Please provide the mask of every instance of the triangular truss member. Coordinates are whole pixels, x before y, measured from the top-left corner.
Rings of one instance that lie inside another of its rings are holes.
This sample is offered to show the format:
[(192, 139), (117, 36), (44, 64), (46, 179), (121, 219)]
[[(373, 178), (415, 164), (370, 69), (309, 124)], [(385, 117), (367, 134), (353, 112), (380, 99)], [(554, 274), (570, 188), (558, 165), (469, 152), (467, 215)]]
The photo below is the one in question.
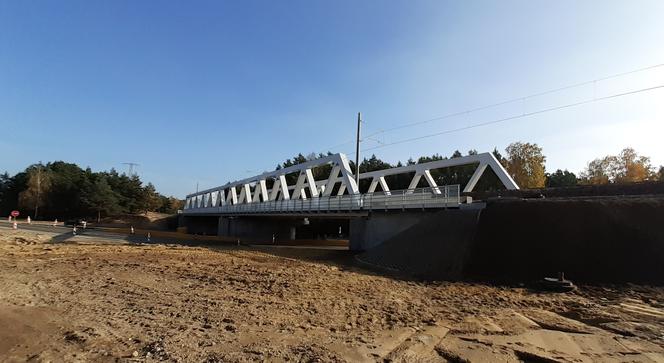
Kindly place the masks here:
[(234, 205), (238, 204), (238, 200), (237, 191), (235, 187), (235, 186), (231, 187), (230, 186), (227, 198), (227, 204)]
[(374, 193), (376, 190), (379, 185), (382, 191), (383, 191), (385, 195), (391, 195), (391, 193), (386, 181), (384, 177), (380, 176), (381, 177), (373, 177), (372, 181), (368, 190), (368, 193)]
[(441, 192), (439, 187), (429, 172), (432, 170), (464, 165), (472, 165), (476, 163), (477, 167), (470, 180), (463, 189), (463, 192), (471, 192), (488, 166), (492, 169), (506, 189), (518, 189), (518, 186), (491, 152), (467, 156), (435, 161), (419, 164), (408, 165), (400, 167), (364, 173), (360, 175), (360, 179), (365, 179), (370, 178), (375, 181), (377, 178), (401, 174), (414, 173), (406, 193), (412, 193), (417, 186), (421, 178), (424, 177), (433, 193), (437, 194)]

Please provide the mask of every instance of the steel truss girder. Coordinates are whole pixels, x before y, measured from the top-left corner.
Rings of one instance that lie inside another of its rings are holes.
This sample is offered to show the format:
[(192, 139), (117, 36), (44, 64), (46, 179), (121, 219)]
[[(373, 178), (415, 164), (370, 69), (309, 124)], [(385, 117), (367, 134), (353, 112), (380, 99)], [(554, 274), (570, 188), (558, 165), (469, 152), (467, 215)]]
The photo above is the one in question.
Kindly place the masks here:
[[(215, 207), (229, 205), (257, 203), (279, 200), (307, 199), (307, 194), (313, 198), (332, 196), (335, 185), (340, 182), (336, 195), (350, 194), (355, 195), (360, 193), (346, 155), (339, 153), (252, 177), (188, 195), (186, 199), (185, 209)], [(372, 179), (367, 193), (374, 193), (379, 185), (385, 195), (391, 195), (390, 189), (385, 177), (398, 174), (415, 173), (408, 187), (410, 194), (416, 187), (423, 176), (434, 194), (440, 194), (441, 190), (430, 173), (431, 170), (456, 166), (478, 164), (477, 168), (462, 192), (471, 192), (488, 166), (492, 169), (506, 189), (520, 189), (491, 152), (467, 156), (410, 165), (360, 174), (359, 179)], [(329, 164), (333, 166), (327, 179), (316, 181), (312, 172), (314, 168)], [(298, 172), (298, 178), (294, 187), (287, 184), (286, 175)], [(274, 180), (273, 187), (267, 190), (267, 180)], [(237, 187), (240, 191), (238, 197)]]

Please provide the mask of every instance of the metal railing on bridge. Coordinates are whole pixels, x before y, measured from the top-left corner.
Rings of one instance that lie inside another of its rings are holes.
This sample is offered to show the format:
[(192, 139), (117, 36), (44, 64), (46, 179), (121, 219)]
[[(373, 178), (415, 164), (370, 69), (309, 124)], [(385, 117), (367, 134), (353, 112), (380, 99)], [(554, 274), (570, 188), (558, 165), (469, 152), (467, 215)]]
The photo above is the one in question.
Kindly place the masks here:
[(271, 214), (278, 213), (283, 214), (309, 212), (341, 212), (406, 209), (446, 208), (459, 206), (461, 200), (460, 195), (460, 185), (441, 186), (372, 193), (298, 199), (269, 201), (212, 207), (192, 208), (184, 210), (186, 214)]

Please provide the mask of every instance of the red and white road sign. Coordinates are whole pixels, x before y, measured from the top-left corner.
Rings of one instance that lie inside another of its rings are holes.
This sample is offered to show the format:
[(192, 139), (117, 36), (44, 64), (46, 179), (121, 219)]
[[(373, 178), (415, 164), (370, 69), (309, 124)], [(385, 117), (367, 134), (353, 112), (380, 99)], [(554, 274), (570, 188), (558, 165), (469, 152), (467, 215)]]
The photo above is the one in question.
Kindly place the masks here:
[(11, 216), (14, 217), (18, 217), (20, 214), (20, 212), (16, 210), (15, 210), (11, 212)]

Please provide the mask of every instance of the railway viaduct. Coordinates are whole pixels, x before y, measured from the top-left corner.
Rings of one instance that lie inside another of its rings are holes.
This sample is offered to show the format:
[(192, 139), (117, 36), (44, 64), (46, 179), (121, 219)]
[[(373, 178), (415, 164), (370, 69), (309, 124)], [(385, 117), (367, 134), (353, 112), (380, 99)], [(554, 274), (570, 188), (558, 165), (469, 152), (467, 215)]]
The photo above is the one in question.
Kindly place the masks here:
[[(480, 209), (484, 206), (461, 196), (463, 192), (471, 192), (487, 168), (493, 171), (506, 189), (518, 189), (517, 185), (491, 153), (484, 153), (363, 173), (358, 178), (352, 173), (347, 156), (339, 153), (237, 181), (187, 195), (180, 223), (191, 233), (223, 236), (245, 241), (274, 242), (299, 239), (349, 239), (350, 250), (364, 250), (377, 245), (413, 225), (431, 213), (442, 210), (462, 214), (466, 211)], [(466, 185), (438, 185), (431, 174), (432, 170), (466, 165), (476, 168)], [(407, 189), (392, 190), (388, 183), (390, 177), (407, 175), (411, 180)], [(363, 180), (369, 185), (366, 192), (360, 192), (357, 180)]]

